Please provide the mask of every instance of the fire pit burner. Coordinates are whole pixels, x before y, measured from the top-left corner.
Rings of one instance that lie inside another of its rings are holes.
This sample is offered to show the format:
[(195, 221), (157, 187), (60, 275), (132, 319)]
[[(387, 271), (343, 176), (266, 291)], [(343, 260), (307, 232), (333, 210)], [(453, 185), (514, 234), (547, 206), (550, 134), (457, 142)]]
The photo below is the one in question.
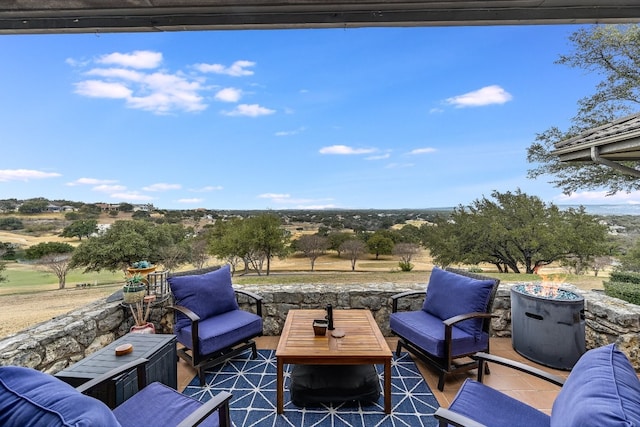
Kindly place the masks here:
[(540, 283), (529, 283), (525, 284), (518, 284), (513, 287), (516, 291), (538, 297), (557, 300), (582, 300), (581, 296), (571, 291), (554, 286), (545, 285)]
[(513, 348), (524, 357), (541, 364), (559, 369), (570, 370), (585, 351), (584, 298), (578, 294), (569, 290), (540, 283), (524, 283), (515, 285), (511, 289), (512, 339)]

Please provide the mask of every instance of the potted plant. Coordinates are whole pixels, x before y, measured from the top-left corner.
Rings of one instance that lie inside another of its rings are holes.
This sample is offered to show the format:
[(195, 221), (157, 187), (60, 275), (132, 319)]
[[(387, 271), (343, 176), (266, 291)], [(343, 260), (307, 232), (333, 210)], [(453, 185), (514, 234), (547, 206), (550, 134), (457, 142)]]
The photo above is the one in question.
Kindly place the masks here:
[(146, 282), (144, 278), (141, 274), (137, 273), (125, 278), (126, 282), (123, 288), (123, 299), (125, 303), (132, 304), (142, 301), (146, 293), (147, 286)]
[(146, 277), (150, 273), (154, 272), (156, 270), (156, 266), (145, 260), (134, 262), (127, 269), (127, 271), (130, 275), (139, 274)]

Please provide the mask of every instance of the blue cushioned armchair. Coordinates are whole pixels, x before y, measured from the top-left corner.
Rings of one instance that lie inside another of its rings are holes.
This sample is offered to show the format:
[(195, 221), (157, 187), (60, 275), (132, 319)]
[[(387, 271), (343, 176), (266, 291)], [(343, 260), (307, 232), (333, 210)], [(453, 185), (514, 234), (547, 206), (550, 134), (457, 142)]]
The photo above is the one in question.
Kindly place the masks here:
[[(566, 380), (562, 378), (511, 360), (483, 353), (476, 354), (480, 362), (477, 381), (468, 379), (464, 382), (448, 409), (440, 408), (434, 414), (439, 421), (439, 427), (453, 426), (462, 427), (590, 427), (635, 427), (640, 426), (640, 383), (636, 372), (624, 353), (617, 349), (613, 344), (586, 351), (575, 365)], [(553, 404), (551, 415), (546, 414), (524, 403), (483, 384), (482, 365), (488, 361), (510, 367), (548, 381), (562, 387)]]
[[(80, 427), (141, 427), (150, 426), (183, 427), (199, 425), (213, 427), (227, 427), (231, 425), (229, 410), (230, 393), (221, 392), (204, 404), (158, 382), (146, 385), (146, 359), (138, 359), (106, 373), (76, 388), (51, 375), (30, 368), (15, 366), (0, 367), (0, 425), (7, 427), (75, 426)], [(117, 407), (113, 411), (103, 402), (83, 394), (133, 369), (137, 369), (138, 392)]]
[[(174, 327), (178, 342), (185, 346), (178, 349), (178, 356), (196, 368), (201, 387), (205, 382), (205, 370), (240, 354), (248, 349), (252, 349), (252, 358), (257, 357), (257, 348), (253, 338), (262, 335), (263, 326), (262, 319), (262, 297), (247, 291), (233, 289), (229, 264), (208, 273), (182, 276), (172, 275), (168, 280), (176, 303), (171, 307), (176, 313)], [(237, 293), (245, 296), (255, 304), (255, 313), (240, 309), (237, 299)]]
[(399, 311), (399, 302), (406, 297), (424, 293), (424, 291), (408, 291), (392, 296), (392, 312), (390, 316), (390, 330), (399, 337), (396, 353), (400, 355), (403, 346), (425, 362), (439, 370), (438, 390), (444, 390), (445, 375), (477, 368), (478, 362), (467, 357), (480, 351), (489, 352), (489, 342), (493, 303), (499, 280), (456, 269), (442, 269), (434, 267), (429, 280), (423, 305), (421, 310), (407, 311)]

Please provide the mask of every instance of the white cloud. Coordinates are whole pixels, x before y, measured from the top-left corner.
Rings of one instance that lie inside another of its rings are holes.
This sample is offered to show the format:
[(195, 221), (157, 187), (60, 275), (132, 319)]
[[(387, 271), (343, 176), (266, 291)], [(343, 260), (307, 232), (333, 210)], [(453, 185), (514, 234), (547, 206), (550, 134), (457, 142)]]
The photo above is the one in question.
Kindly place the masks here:
[(201, 188), (195, 189), (191, 189), (188, 191), (195, 192), (205, 192), (218, 191), (223, 190), (223, 187), (221, 186), (206, 186)]
[(28, 181), (38, 179), (43, 179), (54, 178), (62, 176), (61, 174), (57, 173), (39, 171), (35, 170), (21, 169), (7, 169), (3, 170), (0, 170), (0, 182), (17, 181)]
[(377, 149), (367, 148), (355, 148), (344, 145), (334, 145), (330, 146), (324, 147), (319, 150), (320, 154), (350, 155), (367, 154), (374, 153)]
[(490, 105), (495, 104), (504, 104), (512, 99), (512, 95), (496, 84), (495, 85), (487, 86), (475, 91), (469, 92), (465, 94), (446, 99), (446, 103), (459, 107), (473, 107)]
[(121, 83), (101, 81), (99, 80), (85, 80), (87, 81), (82, 81), (75, 84), (76, 89), (75, 92), (80, 95), (97, 98), (128, 99), (132, 96), (132, 90), (125, 85)]
[(367, 160), (382, 160), (390, 158), (390, 153), (386, 153), (384, 154), (371, 156), (364, 158)]
[(567, 195), (563, 194), (554, 198), (558, 203), (573, 204), (596, 204), (600, 203), (607, 204), (617, 203), (622, 204), (640, 204), (640, 191), (637, 191), (629, 193), (618, 193), (607, 197), (607, 191), (586, 191), (584, 192), (578, 192)]
[(127, 80), (135, 82), (139, 82), (143, 80), (146, 74), (141, 72), (122, 68), (94, 68), (85, 73), (88, 75), (97, 76), (107, 78), (120, 79)]
[(203, 202), (205, 200), (201, 198), (185, 198), (183, 199), (178, 199), (177, 202), (183, 204), (198, 204)]
[(421, 148), (415, 149), (409, 152), (410, 155), (416, 155), (433, 153), (437, 151), (435, 148), (427, 147), (423, 148)]
[(110, 195), (111, 198), (120, 200), (137, 201), (148, 201), (153, 200), (153, 197), (135, 192), (122, 192), (116, 193)]
[(306, 128), (305, 127), (301, 127), (299, 128), (294, 130), (288, 131), (279, 131), (275, 133), (275, 136), (290, 136), (298, 134), (306, 130)]
[(83, 185), (93, 185), (112, 184), (118, 182), (115, 180), (107, 180), (91, 178), (80, 178), (72, 182), (67, 183), (68, 186)]
[(249, 76), (254, 74), (254, 70), (248, 70), (247, 68), (255, 66), (255, 62), (244, 60), (240, 60), (234, 62), (230, 67), (226, 67), (220, 64), (196, 64), (196, 69), (204, 73), (211, 73), (227, 75), (236, 77), (245, 76)]
[(143, 187), (143, 190), (148, 191), (156, 192), (163, 191), (178, 190), (182, 188), (180, 184), (179, 184), (178, 184), (156, 183), (149, 186)]
[(112, 64), (139, 69), (151, 69), (156, 68), (162, 63), (162, 53), (150, 51), (135, 51), (131, 53), (117, 53), (119, 52), (103, 55), (95, 61), (102, 64)]
[(234, 110), (226, 112), (222, 112), (226, 115), (231, 116), (242, 116), (255, 117), (273, 114), (276, 111), (261, 106), (257, 104), (239, 104)]
[(277, 199), (280, 200), (289, 199), (290, 195), (289, 194), (269, 193), (266, 193), (258, 195), (258, 198)]
[(217, 92), (214, 97), (216, 100), (224, 102), (238, 102), (242, 95), (242, 91), (238, 89), (229, 87), (230, 88), (225, 88)]

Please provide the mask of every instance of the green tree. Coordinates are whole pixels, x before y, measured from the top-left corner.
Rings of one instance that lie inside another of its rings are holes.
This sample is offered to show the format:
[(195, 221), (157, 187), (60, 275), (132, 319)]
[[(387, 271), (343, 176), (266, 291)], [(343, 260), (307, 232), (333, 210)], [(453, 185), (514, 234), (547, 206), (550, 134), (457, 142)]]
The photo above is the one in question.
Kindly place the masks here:
[(154, 264), (159, 263), (163, 260), (162, 251), (171, 246), (180, 243), (190, 231), (179, 225), (163, 225), (157, 226), (147, 221), (125, 220), (117, 220), (106, 231), (98, 236), (89, 238), (78, 246), (72, 259), (72, 267), (84, 267), (85, 271), (98, 271), (105, 269), (110, 271), (125, 270), (128, 265), (139, 260), (147, 260)]
[(126, 212), (132, 212), (134, 208), (134, 206), (133, 205), (129, 203), (124, 202), (119, 204), (119, 211)]
[(366, 244), (368, 249), (370, 253), (375, 254), (376, 260), (379, 259), (379, 255), (387, 255), (391, 254), (394, 246), (394, 242), (392, 238), (386, 236), (384, 232), (380, 232), (385, 230), (379, 230), (374, 233), (367, 239)]
[(143, 210), (139, 210), (134, 212), (133, 213), (131, 217), (131, 218), (137, 220), (148, 220), (151, 218), (151, 214), (148, 212)]
[(70, 253), (74, 251), (74, 247), (67, 243), (59, 242), (44, 242), (28, 247), (25, 251), (25, 258), (29, 260), (36, 260), (50, 254), (63, 254)]
[(243, 236), (247, 241), (252, 250), (262, 254), (266, 260), (266, 275), (270, 275), (270, 264), (271, 260), (274, 256), (283, 257), (287, 256), (290, 239), (290, 233), (282, 227), (281, 219), (276, 214), (267, 213), (248, 218), (244, 221)]
[(66, 276), (70, 268), (70, 263), (74, 247), (67, 243), (57, 242), (44, 242), (30, 247), (25, 250), (25, 258), (32, 260), (36, 260), (37, 263), (53, 273), (58, 279), (58, 283), (59, 289), (64, 289), (66, 284)]
[(606, 237), (606, 228), (598, 223), (594, 217), (586, 215), (583, 209), (562, 211), (552, 204), (548, 206), (538, 197), (526, 195), (519, 190), (515, 192), (500, 193), (495, 191), (491, 194), (495, 201), (484, 198), (475, 201), (467, 208), (461, 206), (455, 209), (449, 218), (443, 216), (436, 221), (436, 226), (430, 228), (425, 238), (425, 243), (437, 264), (444, 265), (455, 263), (464, 263), (468, 264), (489, 263), (493, 264), (502, 272), (512, 271), (519, 274), (522, 268), (530, 275), (542, 266), (573, 256), (580, 257), (585, 260), (601, 253)]
[(327, 236), (329, 245), (329, 249), (335, 250), (339, 258), (341, 255), (341, 247), (344, 242), (352, 238), (353, 238), (353, 233), (341, 232), (330, 232)]
[(19, 218), (13, 217), (7, 217), (5, 218), (0, 218), (0, 230), (19, 230), (24, 228), (24, 224), (23, 223)]
[[(537, 165), (528, 170), (528, 177), (533, 179), (548, 174), (554, 177), (551, 182), (567, 194), (580, 190), (587, 190), (607, 188), (610, 194), (640, 189), (640, 180), (632, 176), (620, 173), (611, 168), (593, 163), (560, 162), (557, 156), (550, 154), (555, 148), (554, 144), (594, 127), (605, 124), (635, 111), (640, 103), (640, 67), (638, 63), (640, 56), (640, 25), (599, 25), (579, 29), (569, 37), (573, 50), (570, 54), (560, 56), (557, 63), (603, 76), (603, 80), (597, 85), (593, 94), (578, 101), (578, 110), (569, 129), (564, 131), (556, 127), (552, 127), (537, 135), (535, 141), (527, 150), (528, 161)], [(628, 166), (634, 168), (640, 167), (640, 162), (623, 162)]]
[(33, 199), (25, 200), (18, 209), (19, 213), (28, 214), (40, 213), (45, 212), (49, 203), (47, 199), (41, 198), (35, 198)]
[(77, 237), (81, 241), (83, 237), (88, 237), (97, 232), (98, 230), (97, 224), (97, 220), (93, 219), (82, 219), (73, 222), (69, 225), (65, 227), (60, 235), (62, 237), (70, 237), (68, 238)]

